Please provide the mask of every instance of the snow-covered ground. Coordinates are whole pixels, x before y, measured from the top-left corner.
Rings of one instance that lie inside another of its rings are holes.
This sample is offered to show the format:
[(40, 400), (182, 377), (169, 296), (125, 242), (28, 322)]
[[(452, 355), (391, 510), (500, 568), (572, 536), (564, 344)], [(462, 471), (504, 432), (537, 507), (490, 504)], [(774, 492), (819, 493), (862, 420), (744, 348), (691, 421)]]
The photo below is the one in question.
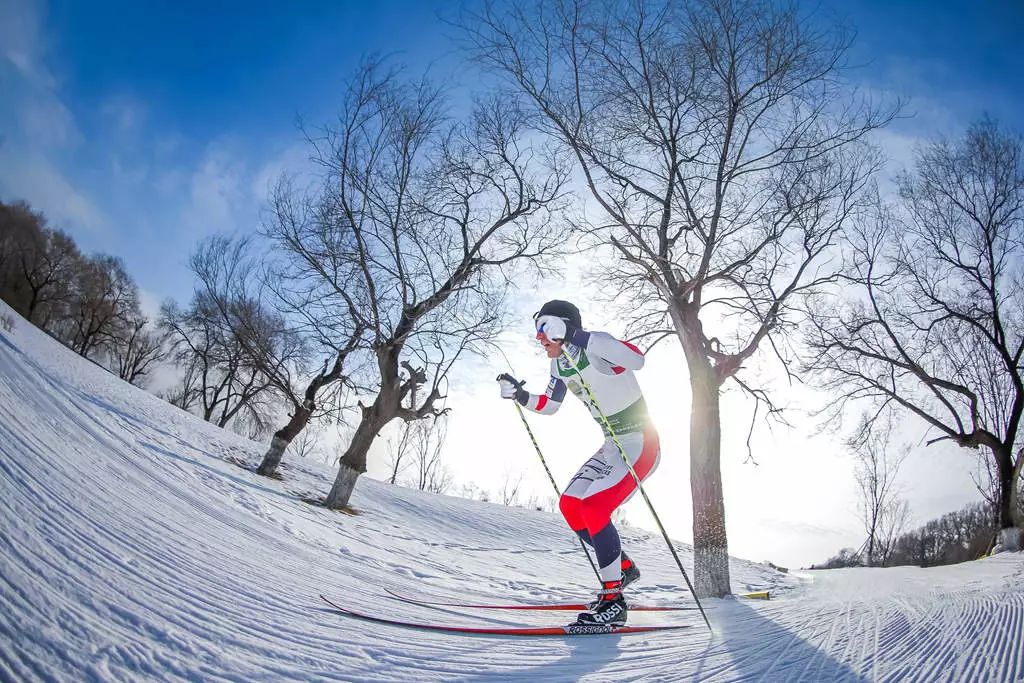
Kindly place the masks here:
[[(862, 569), (789, 575), (743, 560), (732, 561), (734, 590), (771, 589), (772, 601), (708, 600), (711, 633), (695, 612), (631, 615), (630, 623), (691, 622), (694, 628), (654, 635), (536, 638), (446, 635), (361, 622), (329, 610), (317, 597), (320, 592), (383, 616), (466, 624), (563, 624), (566, 613), (503, 613), (410, 606), (384, 596), (383, 588), (470, 600), (521, 601), (587, 598), (594, 580), (576, 542), (556, 515), (420, 493), (362, 478), (353, 497), (354, 517), (301, 501), (325, 493), (334, 472), (296, 459), (285, 460), (280, 481), (260, 477), (234, 463), (256, 463), (264, 448), (197, 420), (83, 361), (18, 318), (14, 333), (0, 333), (0, 680), (338, 680), (342, 681), (557, 680), (779, 680), (1015, 681), (1024, 678), (1024, 555), (1011, 554), (945, 568)], [(649, 603), (689, 602), (661, 538), (628, 528), (623, 539), (645, 574), (632, 595)], [(689, 569), (689, 547), (678, 545)]]

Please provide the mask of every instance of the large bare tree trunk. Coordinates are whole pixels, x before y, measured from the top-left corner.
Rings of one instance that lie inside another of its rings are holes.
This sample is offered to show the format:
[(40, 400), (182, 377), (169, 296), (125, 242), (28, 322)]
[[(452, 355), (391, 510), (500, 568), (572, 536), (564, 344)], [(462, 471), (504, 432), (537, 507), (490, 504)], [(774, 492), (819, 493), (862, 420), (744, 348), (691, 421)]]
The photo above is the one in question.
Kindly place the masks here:
[(359, 329), (350, 337), (348, 348), (336, 357), (332, 370), (327, 374), (326, 368), (310, 381), (305, 390), (302, 404), (297, 406), (288, 423), (274, 434), (270, 446), (257, 470), (260, 475), (272, 475), (276, 470), (288, 446), (302, 431), (307, 425), (316, 407), (316, 397), (320, 389), (342, 378), (342, 370), (345, 359), (355, 346), (359, 333)]
[(998, 523), (1001, 543), (1006, 550), (1016, 551), (1021, 549), (1021, 535), (1023, 526), (1018, 527), (1017, 503), (1017, 480), (1020, 475), (1020, 468), (1015, 466), (1011, 447), (1004, 445), (1000, 448), (996, 449), (994, 455), (997, 462), (999, 477)]
[(690, 379), (692, 395), (690, 438), (690, 479), (692, 495), (694, 549), (694, 566), (703, 569), (695, 572), (695, 588), (699, 597), (721, 597), (731, 593), (723, 491), (720, 465), (721, 429), (719, 406), (719, 388), (713, 367), (690, 367)]
[(1022, 479), (1022, 471), (1024, 471), (1024, 448), (1021, 448), (1016, 457), (1012, 487), (1012, 499), (1017, 518), (1017, 525), (1024, 531), (1024, 506), (1020, 497), (1022, 489), (1018, 484)]
[(284, 452), (293, 440), (307, 425), (311, 416), (313, 403), (309, 399), (294, 411), (288, 423), (282, 428), (274, 433), (270, 446), (265, 454), (261, 463), (257, 470), (258, 474), (268, 476), (274, 473), (281, 462)]
[(358, 477), (366, 471), (367, 454), (377, 434), (390, 419), (383, 419), (380, 414), (379, 400), (368, 408), (363, 406), (361, 420), (341, 460), (335, 481), (323, 504), (330, 509), (340, 509), (348, 505)]
[(721, 597), (731, 593), (724, 499), (720, 463), (721, 441), (720, 394), (721, 382), (718, 371), (709, 361), (703, 347), (703, 332), (700, 320), (693, 312), (695, 307), (685, 305), (671, 312), (685, 356), (689, 372), (692, 398), (690, 428), (690, 477), (692, 500), (693, 522), (695, 590), (699, 597)]

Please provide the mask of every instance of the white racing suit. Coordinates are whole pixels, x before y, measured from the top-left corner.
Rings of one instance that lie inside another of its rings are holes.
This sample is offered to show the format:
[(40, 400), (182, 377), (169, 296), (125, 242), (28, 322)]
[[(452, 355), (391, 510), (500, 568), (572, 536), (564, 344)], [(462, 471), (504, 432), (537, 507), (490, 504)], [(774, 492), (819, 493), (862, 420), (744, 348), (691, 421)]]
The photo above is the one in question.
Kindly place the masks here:
[(644, 356), (636, 347), (602, 332), (577, 330), (564, 346), (595, 396), (596, 405), (592, 404), (574, 368), (562, 355), (552, 361), (550, 381), (545, 394), (535, 395), (522, 390), (516, 399), (527, 409), (546, 415), (558, 411), (568, 389), (585, 404), (606, 435), (605, 443), (575, 474), (561, 496), (560, 509), (570, 527), (595, 549), (602, 581), (618, 581), (621, 576), (621, 546), (619, 536), (610, 518), (614, 510), (632, 496), (638, 486), (601, 419), (599, 410), (605, 415), (637, 476), (643, 481), (656, 467), (660, 456), (658, 435), (647, 415), (645, 402), (634, 374), (644, 363)]

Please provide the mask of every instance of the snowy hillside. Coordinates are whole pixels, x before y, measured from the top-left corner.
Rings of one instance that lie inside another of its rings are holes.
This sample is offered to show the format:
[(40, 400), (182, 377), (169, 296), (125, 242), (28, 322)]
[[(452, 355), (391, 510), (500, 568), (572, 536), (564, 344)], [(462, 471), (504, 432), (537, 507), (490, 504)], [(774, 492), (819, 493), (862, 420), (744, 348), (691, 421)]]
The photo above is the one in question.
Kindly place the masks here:
[[(445, 635), (357, 621), (325, 608), (319, 592), (383, 616), (466, 624), (563, 624), (566, 613), (504, 613), (411, 606), (384, 596), (384, 589), (481, 601), (577, 600), (589, 596), (594, 580), (575, 540), (555, 515), (420, 493), (362, 478), (353, 497), (354, 517), (301, 502), (300, 497), (323, 495), (334, 472), (293, 459), (285, 461), (280, 482), (257, 476), (232, 461), (257, 462), (263, 447), (207, 425), (83, 361), (19, 319), (14, 332), (0, 334), (0, 680), (337, 680), (341, 681), (560, 680), (786, 680), (1017, 680), (1024, 676), (1024, 557), (1017, 553), (941, 569), (850, 570), (789, 575), (739, 560), (733, 561), (733, 590), (772, 589), (772, 601), (707, 600), (713, 635), (693, 612), (630, 615), (631, 624), (689, 622), (695, 627), (666, 634), (544, 638)], [(661, 539), (629, 528), (622, 539), (645, 573), (632, 595), (646, 603), (690, 602)], [(679, 545), (684, 564), (691, 562), (688, 546)]]

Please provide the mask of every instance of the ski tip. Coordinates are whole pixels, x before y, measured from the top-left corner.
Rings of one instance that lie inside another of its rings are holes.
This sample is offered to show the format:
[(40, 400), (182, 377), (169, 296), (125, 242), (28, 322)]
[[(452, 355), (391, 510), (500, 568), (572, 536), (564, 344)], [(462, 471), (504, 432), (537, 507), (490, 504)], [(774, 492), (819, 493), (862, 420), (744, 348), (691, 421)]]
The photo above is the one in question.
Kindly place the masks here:
[(761, 599), (766, 600), (770, 599), (769, 591), (757, 591), (741, 594), (740, 598), (741, 597), (752, 599)]

